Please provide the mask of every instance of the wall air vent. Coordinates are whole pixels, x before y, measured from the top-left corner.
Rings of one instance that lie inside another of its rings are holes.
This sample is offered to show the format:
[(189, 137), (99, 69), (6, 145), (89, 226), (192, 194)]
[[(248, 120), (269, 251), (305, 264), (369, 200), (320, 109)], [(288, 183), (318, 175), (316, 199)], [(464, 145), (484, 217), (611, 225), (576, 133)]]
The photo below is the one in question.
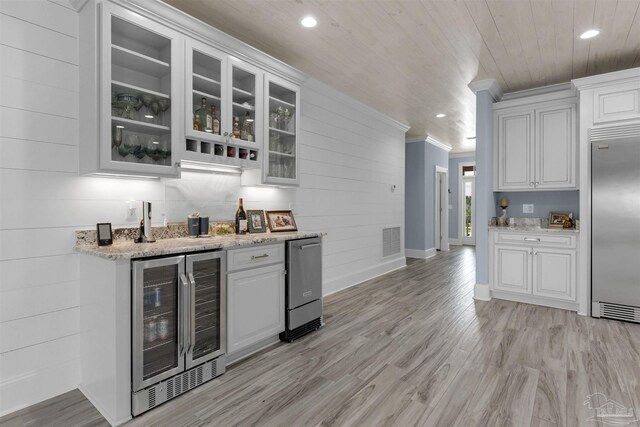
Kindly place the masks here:
[(392, 227), (387, 227), (382, 229), (382, 256), (383, 258), (395, 255), (399, 255), (401, 252), (401, 226), (394, 226)]
[(640, 308), (608, 303), (604, 303), (600, 302), (600, 317), (602, 317), (631, 322), (640, 323)]

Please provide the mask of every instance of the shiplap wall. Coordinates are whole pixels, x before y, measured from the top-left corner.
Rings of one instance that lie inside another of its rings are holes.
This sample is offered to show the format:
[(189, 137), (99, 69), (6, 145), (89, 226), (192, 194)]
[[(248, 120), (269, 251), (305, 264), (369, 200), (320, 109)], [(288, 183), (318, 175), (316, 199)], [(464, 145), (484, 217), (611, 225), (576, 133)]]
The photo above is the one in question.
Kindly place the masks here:
[(185, 220), (187, 214), (197, 210), (214, 218), (233, 218), (239, 196), (245, 198), (246, 209), (293, 209), (300, 229), (325, 231), (323, 264), (325, 295), (404, 265), (403, 253), (391, 259), (381, 260), (381, 227), (391, 225), (404, 226), (404, 131), (384, 117), (315, 80), (309, 80), (302, 89), (300, 138), (301, 186), (294, 189), (240, 187), (240, 176), (184, 172), (180, 180), (129, 180), (78, 176), (78, 44), (78, 14), (62, 0), (0, 0), (0, 416), (77, 387), (79, 379), (79, 300), (78, 256), (73, 252), (75, 229), (94, 227), (97, 222), (112, 222), (115, 226), (136, 224), (125, 220), (125, 201), (150, 199), (154, 204), (154, 222)]

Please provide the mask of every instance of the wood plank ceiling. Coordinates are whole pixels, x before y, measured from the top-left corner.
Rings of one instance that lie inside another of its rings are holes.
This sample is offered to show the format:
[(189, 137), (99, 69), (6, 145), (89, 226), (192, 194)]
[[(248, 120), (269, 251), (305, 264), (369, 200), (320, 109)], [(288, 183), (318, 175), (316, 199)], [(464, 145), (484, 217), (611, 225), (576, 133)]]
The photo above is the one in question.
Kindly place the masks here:
[[(453, 147), (455, 152), (474, 151), (474, 141), (467, 138), (475, 135), (475, 98), (466, 85), (474, 79), (496, 78), (505, 93), (563, 82), (580, 77), (640, 66), (640, 0), (403, 0), (164, 0), (177, 8), (293, 66), (399, 121), (411, 125), (408, 136), (430, 136)], [(305, 29), (298, 22), (308, 13), (318, 20), (317, 28)], [(601, 29), (601, 34), (594, 39), (581, 40), (578, 35), (590, 28)], [(439, 113), (446, 113), (447, 117), (440, 119), (434, 117)]]

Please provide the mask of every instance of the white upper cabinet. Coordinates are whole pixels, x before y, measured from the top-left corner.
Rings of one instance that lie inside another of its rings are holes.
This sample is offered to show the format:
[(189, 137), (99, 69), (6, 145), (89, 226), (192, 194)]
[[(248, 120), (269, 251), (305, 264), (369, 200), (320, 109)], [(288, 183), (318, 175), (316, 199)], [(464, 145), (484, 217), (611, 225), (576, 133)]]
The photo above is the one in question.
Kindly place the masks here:
[(185, 109), (185, 137), (181, 152), (181, 159), (206, 163), (227, 165), (243, 168), (260, 168), (261, 135), (256, 136), (256, 130), (262, 126), (261, 115), (261, 91), (262, 71), (255, 67), (237, 60), (210, 46), (187, 38), (186, 47), (187, 60), (185, 68), (186, 72)]
[(549, 107), (536, 110), (536, 118), (535, 160), (536, 170), (535, 188), (542, 189), (576, 188), (576, 104), (568, 106)]
[(298, 136), (300, 116), (300, 90), (299, 86), (285, 80), (269, 74), (264, 75), (264, 108), (263, 119), (264, 127), (263, 138), (264, 144), (261, 170), (243, 172), (241, 181), (243, 185), (267, 185), (294, 186), (299, 184)]
[(524, 108), (520, 105), (505, 107), (496, 104), (494, 115), (495, 132), (494, 153), (494, 191), (508, 191), (570, 189), (577, 188), (576, 177), (577, 142), (576, 137), (576, 106), (575, 101), (569, 102), (537, 103)]
[[(80, 119), (81, 143), (80, 152), (81, 158), (80, 167), (81, 173), (111, 173), (159, 176), (174, 176), (178, 174), (176, 163), (176, 143), (182, 133), (180, 112), (182, 108), (181, 87), (183, 56), (183, 40), (178, 34), (151, 20), (111, 3), (100, 4), (98, 16), (100, 24), (92, 33), (93, 37), (81, 37), (82, 60), (80, 65), (82, 85), (99, 75), (101, 79), (92, 86), (98, 89), (93, 97), (89, 91), (81, 94), (82, 111)], [(91, 7), (86, 7), (87, 13), (91, 13)]]

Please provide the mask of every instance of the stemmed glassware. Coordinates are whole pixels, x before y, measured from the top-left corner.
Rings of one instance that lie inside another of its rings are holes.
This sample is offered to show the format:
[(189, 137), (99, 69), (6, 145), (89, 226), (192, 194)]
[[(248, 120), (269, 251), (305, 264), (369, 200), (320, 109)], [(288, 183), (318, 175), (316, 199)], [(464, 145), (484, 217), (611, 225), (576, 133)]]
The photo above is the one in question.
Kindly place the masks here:
[(162, 112), (162, 124), (166, 126), (165, 116), (164, 112), (165, 113), (168, 109), (169, 110), (171, 104), (170, 99), (166, 98), (159, 98), (157, 102), (161, 112)]

